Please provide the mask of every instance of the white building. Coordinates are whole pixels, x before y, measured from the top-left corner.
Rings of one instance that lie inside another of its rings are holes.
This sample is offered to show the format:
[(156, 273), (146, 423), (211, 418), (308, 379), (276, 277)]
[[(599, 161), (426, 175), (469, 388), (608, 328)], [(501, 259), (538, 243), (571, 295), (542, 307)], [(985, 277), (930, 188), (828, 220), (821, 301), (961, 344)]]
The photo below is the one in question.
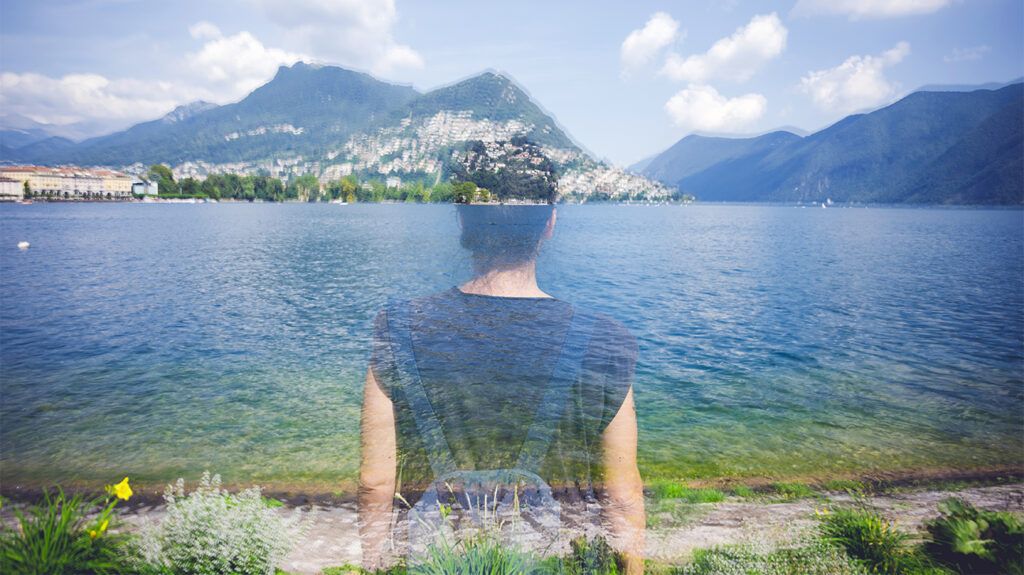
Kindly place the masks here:
[(15, 178), (5, 177), (0, 177), (0, 201), (18, 201), (23, 199), (24, 182)]
[(158, 183), (145, 180), (133, 182), (131, 189), (131, 193), (134, 195), (141, 195), (146, 196), (150, 195), (154, 196), (158, 195)]

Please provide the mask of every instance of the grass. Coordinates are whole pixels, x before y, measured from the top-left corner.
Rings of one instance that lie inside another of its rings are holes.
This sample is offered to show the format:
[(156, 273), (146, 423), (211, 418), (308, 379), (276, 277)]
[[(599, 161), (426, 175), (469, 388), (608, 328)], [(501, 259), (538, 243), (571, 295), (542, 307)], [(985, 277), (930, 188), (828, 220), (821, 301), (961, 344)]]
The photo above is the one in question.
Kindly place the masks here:
[(68, 498), (61, 489), (54, 493), (44, 490), (42, 502), (28, 508), (27, 513), (15, 508), (16, 528), (0, 524), (0, 573), (35, 575), (76, 575), (82, 573), (102, 574), (127, 572), (127, 565), (125, 550), (127, 536), (110, 533), (108, 528), (113, 519), (111, 512), (113, 504), (100, 511), (98, 515), (90, 515), (103, 507), (105, 503), (102, 499), (86, 500), (79, 494)]
[(653, 484), (651, 489), (655, 498), (660, 500), (669, 499), (680, 499), (690, 503), (716, 503), (724, 500), (725, 495), (722, 491), (712, 488), (693, 488), (679, 482), (662, 481)]
[(790, 501), (799, 499), (815, 497), (819, 494), (809, 486), (802, 483), (775, 482), (771, 486), (773, 490), (782, 501)]
[(931, 539), (923, 547), (936, 561), (961, 573), (1003, 572), (1012, 575), (1024, 575), (1024, 520), (1010, 513), (979, 510), (963, 499), (949, 498), (939, 504), (940, 516), (925, 525)]
[(825, 482), (822, 486), (826, 491), (836, 491), (840, 492), (844, 491), (863, 492), (868, 491), (868, 486), (864, 483), (860, 481), (847, 479), (833, 479)]
[(753, 499), (758, 497), (758, 494), (751, 487), (744, 485), (738, 485), (731, 489), (732, 493), (737, 496), (746, 499)]
[(872, 573), (898, 575), (922, 566), (922, 558), (909, 546), (910, 535), (899, 530), (890, 522), (876, 513), (865, 509), (844, 508), (836, 510), (825, 515), (820, 527), (823, 540), (840, 546), (852, 557), (859, 560), (868, 567)]
[(869, 571), (862, 565), (848, 556), (839, 548), (820, 542), (811, 542), (800, 547), (769, 550), (762, 550), (746, 545), (723, 546), (695, 551), (693, 561), (689, 564), (673, 571), (677, 575), (868, 575)]

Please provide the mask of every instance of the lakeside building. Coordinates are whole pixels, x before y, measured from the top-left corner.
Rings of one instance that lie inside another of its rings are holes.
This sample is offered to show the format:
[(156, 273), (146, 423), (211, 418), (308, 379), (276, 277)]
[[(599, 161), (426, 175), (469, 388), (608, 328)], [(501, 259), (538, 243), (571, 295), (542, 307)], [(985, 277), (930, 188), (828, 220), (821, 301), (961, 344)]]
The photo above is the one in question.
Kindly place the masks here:
[(27, 181), (32, 197), (58, 199), (130, 199), (132, 192), (132, 178), (120, 172), (100, 168), (94, 169), (71, 166), (56, 167), (34, 166), (2, 166), (0, 170), (0, 178), (9, 178), (17, 181), (20, 187), (19, 196), (22, 192)]
[(0, 177), (0, 201), (19, 201), (23, 199), (23, 183), (17, 179), (3, 176), (5, 177)]
[(133, 195), (152, 196), (158, 196), (158, 183), (142, 179), (141, 181), (137, 181), (131, 184), (130, 191)]

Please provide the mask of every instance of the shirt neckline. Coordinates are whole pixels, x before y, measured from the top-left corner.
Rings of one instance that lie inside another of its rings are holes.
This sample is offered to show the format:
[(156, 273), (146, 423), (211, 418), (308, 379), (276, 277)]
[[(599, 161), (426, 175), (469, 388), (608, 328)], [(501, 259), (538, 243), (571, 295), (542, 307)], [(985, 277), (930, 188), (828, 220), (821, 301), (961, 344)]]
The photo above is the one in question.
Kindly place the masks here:
[(499, 296), (464, 292), (457, 286), (452, 286), (451, 290), (457, 294), (463, 296), (481, 298), (499, 300), (517, 300), (540, 301), (560, 301), (554, 297), (530, 296)]

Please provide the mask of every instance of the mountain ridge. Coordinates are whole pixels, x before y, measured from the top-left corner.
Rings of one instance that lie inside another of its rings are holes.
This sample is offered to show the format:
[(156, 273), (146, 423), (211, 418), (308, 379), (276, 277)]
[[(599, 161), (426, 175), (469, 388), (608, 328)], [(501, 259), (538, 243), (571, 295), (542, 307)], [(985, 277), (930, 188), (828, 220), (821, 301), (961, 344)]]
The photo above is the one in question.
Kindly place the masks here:
[[(774, 147), (755, 146), (759, 138), (715, 139), (688, 135), (650, 161), (640, 173), (702, 199), (721, 201), (790, 201), (815, 202), (831, 199), (842, 202), (1024, 204), (1024, 158), (1015, 153), (1024, 137), (1024, 84), (1014, 84), (995, 90), (976, 90), (968, 92), (915, 92), (890, 105), (871, 112), (851, 115), (811, 135), (792, 138)], [(987, 169), (985, 183), (972, 182), (973, 170)], [(999, 141), (972, 134), (984, 125), (983, 133), (999, 133)], [(990, 120), (999, 113), (1001, 120)]]

